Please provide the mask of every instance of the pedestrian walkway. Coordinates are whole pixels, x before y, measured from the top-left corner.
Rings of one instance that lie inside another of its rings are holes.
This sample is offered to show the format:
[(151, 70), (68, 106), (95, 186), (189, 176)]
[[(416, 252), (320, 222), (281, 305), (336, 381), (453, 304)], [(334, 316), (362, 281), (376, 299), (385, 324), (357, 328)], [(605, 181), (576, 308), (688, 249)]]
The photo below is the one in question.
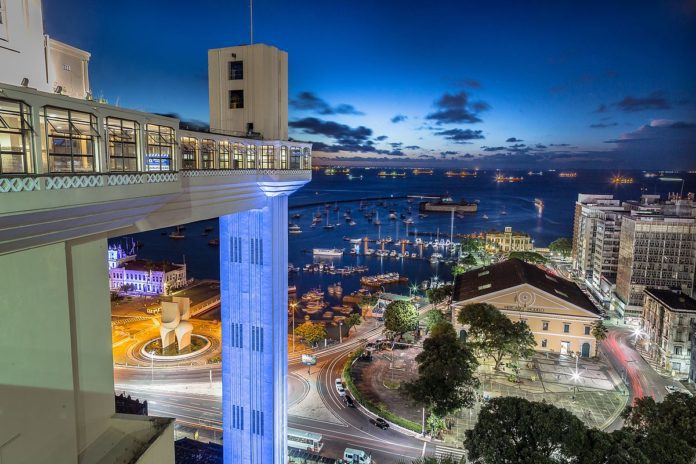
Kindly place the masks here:
[(458, 462), (466, 462), (466, 451), (462, 449), (455, 448), (442, 445), (435, 445), (435, 458), (440, 459), (450, 458)]

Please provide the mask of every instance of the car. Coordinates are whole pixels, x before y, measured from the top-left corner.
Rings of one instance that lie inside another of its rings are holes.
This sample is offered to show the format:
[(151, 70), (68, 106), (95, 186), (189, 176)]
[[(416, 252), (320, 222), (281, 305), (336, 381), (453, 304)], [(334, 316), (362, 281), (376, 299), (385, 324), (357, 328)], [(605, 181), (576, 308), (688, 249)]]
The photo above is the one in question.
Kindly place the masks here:
[(343, 399), (344, 402), (347, 407), (356, 408), (354, 400), (348, 395), (346, 395)]
[(389, 428), (389, 424), (385, 419), (379, 417), (375, 419), (370, 418), (370, 423), (383, 430), (385, 430)]
[(341, 379), (336, 377), (335, 382), (336, 387), (343, 387), (343, 383)]
[(673, 393), (678, 391), (678, 389), (673, 385), (666, 385), (665, 388), (669, 393)]
[(342, 385), (336, 385), (336, 389), (339, 396), (344, 397), (346, 396), (346, 392)]

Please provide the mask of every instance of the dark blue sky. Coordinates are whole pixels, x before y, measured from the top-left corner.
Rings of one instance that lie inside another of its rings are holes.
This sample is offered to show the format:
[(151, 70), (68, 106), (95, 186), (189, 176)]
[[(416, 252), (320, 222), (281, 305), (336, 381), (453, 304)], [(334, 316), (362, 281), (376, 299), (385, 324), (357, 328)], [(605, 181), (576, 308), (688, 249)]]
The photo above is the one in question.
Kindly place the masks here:
[[(382, 164), (403, 162), (468, 167), (517, 167), (696, 168), (696, 0), (602, 2), (521, 1), (497, 2), (349, 0), (257, 0), (254, 5), (254, 39), (290, 52), (291, 137), (314, 141), (316, 157), (371, 161)], [(248, 42), (248, 1), (120, 1), (50, 0), (44, 2), (46, 29), (51, 36), (92, 52), (91, 81), (94, 93), (120, 105), (149, 111), (178, 113), (185, 119), (208, 120), (206, 49)]]

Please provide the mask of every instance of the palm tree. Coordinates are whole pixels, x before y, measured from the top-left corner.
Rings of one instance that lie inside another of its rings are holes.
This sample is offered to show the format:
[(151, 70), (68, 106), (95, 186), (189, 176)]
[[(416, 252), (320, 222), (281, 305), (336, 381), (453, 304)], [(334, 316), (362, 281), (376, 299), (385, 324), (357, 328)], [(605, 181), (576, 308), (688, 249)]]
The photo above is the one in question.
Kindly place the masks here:
[(595, 358), (597, 355), (599, 342), (606, 339), (608, 334), (608, 328), (604, 325), (602, 321), (598, 321), (593, 324), (591, 333), (595, 337), (596, 341), (595, 348)]

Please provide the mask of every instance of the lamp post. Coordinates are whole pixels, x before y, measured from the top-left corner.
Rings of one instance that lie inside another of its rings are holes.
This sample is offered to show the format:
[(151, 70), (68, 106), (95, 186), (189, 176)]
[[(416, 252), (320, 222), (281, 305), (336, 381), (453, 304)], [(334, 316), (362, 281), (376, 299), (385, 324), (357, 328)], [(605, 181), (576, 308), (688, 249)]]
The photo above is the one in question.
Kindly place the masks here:
[(290, 305), (292, 309), (292, 338), (293, 346), (292, 350), (294, 353), (295, 349), (295, 318), (297, 303), (294, 301), (290, 303)]
[(342, 344), (342, 329), (343, 321), (339, 321), (339, 344)]
[(576, 361), (575, 371), (571, 376), (572, 381), (573, 379), (574, 385), (574, 390), (573, 399), (574, 401), (577, 393), (577, 383), (580, 378), (580, 373), (578, 369), (578, 365), (579, 357), (578, 353), (574, 354)]
[(151, 359), (151, 383), (155, 382), (154, 381), (154, 359), (155, 351), (154, 349), (150, 351)]

